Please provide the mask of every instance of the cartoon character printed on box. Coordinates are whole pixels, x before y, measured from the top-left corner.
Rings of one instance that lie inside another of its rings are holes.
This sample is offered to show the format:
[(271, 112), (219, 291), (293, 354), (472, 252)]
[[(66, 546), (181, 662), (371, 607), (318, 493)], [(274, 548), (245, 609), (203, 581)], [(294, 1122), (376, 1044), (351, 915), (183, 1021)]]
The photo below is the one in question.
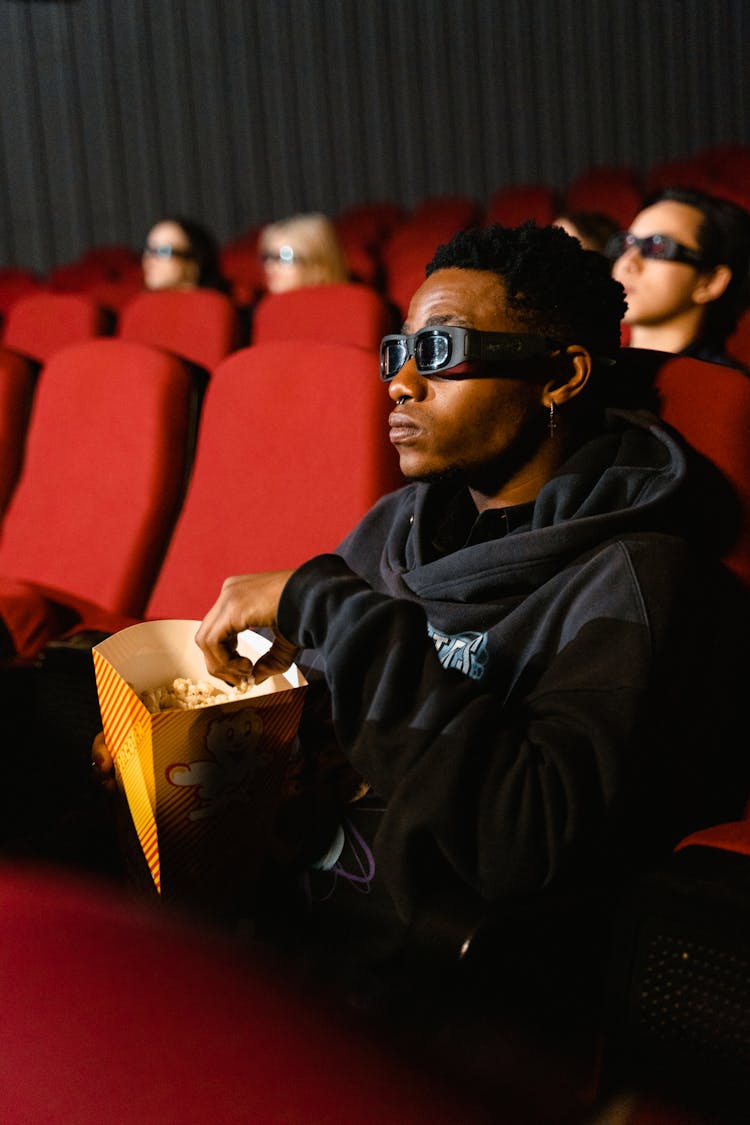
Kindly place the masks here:
[(209, 723), (205, 745), (212, 758), (196, 760), (190, 763), (177, 763), (167, 767), (166, 776), (171, 785), (195, 788), (200, 804), (189, 812), (188, 819), (195, 820), (210, 817), (225, 809), (232, 802), (246, 803), (250, 800), (252, 783), (258, 770), (265, 768), (272, 759), (267, 751), (260, 752), (258, 747), (263, 731), (263, 723), (259, 714), (249, 709), (241, 709), (218, 717)]

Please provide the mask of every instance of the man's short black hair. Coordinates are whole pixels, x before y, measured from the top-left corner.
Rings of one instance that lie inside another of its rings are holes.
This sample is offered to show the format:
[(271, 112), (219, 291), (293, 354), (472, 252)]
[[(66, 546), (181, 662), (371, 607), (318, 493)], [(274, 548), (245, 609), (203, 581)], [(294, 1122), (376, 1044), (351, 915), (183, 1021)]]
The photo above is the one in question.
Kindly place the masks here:
[(620, 344), (620, 323), (626, 308), (624, 289), (611, 275), (609, 262), (597, 252), (582, 249), (579, 241), (557, 226), (541, 227), (530, 221), (514, 229), (497, 224), (459, 232), (447, 243), (440, 246), (426, 269), (427, 276), (440, 269), (455, 268), (488, 271), (498, 275), (505, 287), (506, 304), (530, 329), (586, 347), (593, 356), (617, 356)]
[(688, 205), (701, 212), (703, 218), (695, 236), (707, 267), (726, 265), (733, 271), (731, 281), (722, 295), (706, 305), (706, 316), (700, 339), (718, 350), (722, 349), (727, 338), (733, 331), (741, 314), (750, 305), (750, 214), (746, 209), (730, 200), (687, 186), (667, 186), (653, 193), (644, 200), (641, 210), (666, 200)]

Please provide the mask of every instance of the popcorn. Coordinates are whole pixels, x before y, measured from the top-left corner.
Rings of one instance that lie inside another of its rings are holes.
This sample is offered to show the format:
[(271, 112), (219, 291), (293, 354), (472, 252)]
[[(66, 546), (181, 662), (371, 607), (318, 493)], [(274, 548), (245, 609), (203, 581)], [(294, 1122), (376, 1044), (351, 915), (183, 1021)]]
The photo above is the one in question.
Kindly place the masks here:
[(254, 685), (252, 678), (244, 680), (235, 686), (225, 685), (222, 689), (205, 680), (195, 680), (185, 677), (177, 677), (169, 683), (153, 689), (147, 689), (141, 692), (139, 697), (150, 713), (174, 709), (190, 710), (220, 703), (227, 703), (240, 699), (247, 694)]

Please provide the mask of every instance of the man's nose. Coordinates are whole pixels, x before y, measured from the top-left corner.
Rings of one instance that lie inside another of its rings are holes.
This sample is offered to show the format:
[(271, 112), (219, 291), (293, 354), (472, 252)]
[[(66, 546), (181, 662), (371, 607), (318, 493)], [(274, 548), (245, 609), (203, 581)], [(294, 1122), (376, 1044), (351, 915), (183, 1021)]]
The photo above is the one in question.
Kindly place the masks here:
[(389, 396), (394, 401), (404, 397), (415, 399), (421, 397), (425, 380), (418, 374), (414, 358), (410, 357), (390, 381), (388, 387)]

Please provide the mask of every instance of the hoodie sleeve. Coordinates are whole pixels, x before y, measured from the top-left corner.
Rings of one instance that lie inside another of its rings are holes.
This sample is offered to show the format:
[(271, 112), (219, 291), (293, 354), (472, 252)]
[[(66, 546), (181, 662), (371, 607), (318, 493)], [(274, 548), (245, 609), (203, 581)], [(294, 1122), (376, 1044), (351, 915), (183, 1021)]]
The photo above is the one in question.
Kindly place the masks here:
[[(517, 690), (510, 705), (492, 690), (440, 665), (421, 604), (377, 593), (338, 556), (324, 554), (306, 563), (290, 578), (279, 606), (279, 629), (290, 640), (323, 654), (337, 738), (356, 769), (388, 803), (378, 836), (380, 870), (401, 913), (409, 916), (415, 865), (423, 872), (444, 866), (487, 901), (537, 890), (562, 879), (588, 855), (599, 856), (613, 828), (614, 813), (626, 782), (623, 773), (650, 673), (652, 636), (644, 621), (595, 617), (578, 621), (534, 678), (529, 691)], [(630, 561), (620, 547), (621, 573), (613, 575), (611, 557), (599, 577), (632, 584)]]

